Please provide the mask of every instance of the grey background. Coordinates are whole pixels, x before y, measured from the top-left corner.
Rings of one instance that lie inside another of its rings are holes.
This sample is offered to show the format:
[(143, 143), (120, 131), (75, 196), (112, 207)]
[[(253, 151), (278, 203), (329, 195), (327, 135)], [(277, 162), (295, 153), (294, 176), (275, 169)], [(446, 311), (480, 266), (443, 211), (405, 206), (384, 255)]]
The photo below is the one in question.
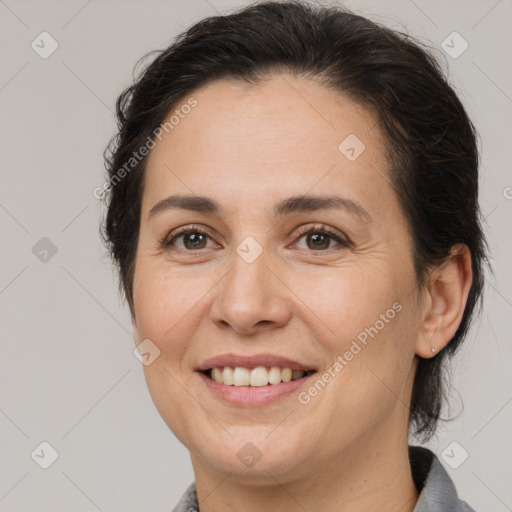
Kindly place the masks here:
[[(242, 6), (244, 2), (222, 0), (150, 1), (30, 1), (0, 0), (0, 44), (1, 162), (0, 217), (2, 233), (0, 291), (1, 322), (0, 393), (0, 511), (112, 511), (171, 510), (193, 477), (188, 452), (174, 437), (160, 417), (149, 396), (139, 361), (134, 356), (129, 313), (118, 297), (113, 275), (97, 232), (102, 210), (92, 191), (104, 183), (102, 152), (115, 127), (112, 112), (116, 96), (129, 84), (135, 61), (148, 51), (168, 45), (176, 34), (201, 18)], [(512, 511), (512, 405), (510, 328), (512, 315), (511, 236), (512, 188), (511, 161), (512, 60), (511, 1), (463, 1), (398, 0), (385, 2), (361, 0), (344, 2), (359, 13), (432, 43), (480, 132), (482, 156), (481, 199), (496, 274), (487, 284), (484, 312), (452, 366), (451, 414), (458, 419), (442, 426), (437, 438), (427, 445), (439, 455), (455, 440), (455, 457), (466, 450), (470, 457), (455, 470), (442, 458), (461, 496), (477, 510)], [(455, 30), (469, 43), (469, 47), (457, 60), (445, 55), (440, 43)], [(60, 46), (48, 59), (42, 59), (30, 46), (43, 30), (49, 32)], [(58, 452), (58, 459), (47, 469), (42, 469), (30, 455), (45, 440)], [(40, 253), (49, 238), (57, 250), (56, 255)]]

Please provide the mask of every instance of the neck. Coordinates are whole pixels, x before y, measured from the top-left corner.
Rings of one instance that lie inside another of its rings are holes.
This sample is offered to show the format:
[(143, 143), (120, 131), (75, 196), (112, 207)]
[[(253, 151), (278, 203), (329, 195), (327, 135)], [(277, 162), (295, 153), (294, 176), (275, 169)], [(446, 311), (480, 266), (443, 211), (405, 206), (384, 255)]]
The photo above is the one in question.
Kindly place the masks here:
[(316, 465), (305, 469), (302, 475), (293, 477), (288, 474), (273, 475), (269, 470), (256, 479), (232, 473), (222, 475), (214, 471), (201, 460), (191, 453), (191, 458), (194, 469), (200, 512), (229, 512), (233, 511), (256, 512), (263, 510), (291, 510), (317, 512), (326, 510), (340, 512), (366, 512), (371, 509), (383, 512), (412, 512), (419, 497), (412, 476), (408, 453), (407, 434), (397, 439), (396, 430), (394, 434), (374, 436), (374, 441), (360, 438), (357, 449), (349, 447)]

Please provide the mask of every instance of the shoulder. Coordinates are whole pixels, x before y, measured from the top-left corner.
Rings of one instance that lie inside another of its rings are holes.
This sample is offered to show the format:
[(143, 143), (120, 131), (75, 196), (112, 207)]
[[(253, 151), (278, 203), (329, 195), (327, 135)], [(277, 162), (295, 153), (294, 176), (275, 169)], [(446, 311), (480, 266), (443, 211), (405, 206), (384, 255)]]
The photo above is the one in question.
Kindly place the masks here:
[(418, 446), (409, 446), (409, 453), (412, 475), (419, 493), (419, 498), (413, 512), (477, 512), (464, 501), (459, 498), (454, 483), (438, 458), (432, 451), (424, 447)]
[(195, 482), (192, 482), (187, 488), (183, 495), (178, 503), (172, 511), (173, 512), (198, 512), (199, 510), (197, 495), (196, 490)]

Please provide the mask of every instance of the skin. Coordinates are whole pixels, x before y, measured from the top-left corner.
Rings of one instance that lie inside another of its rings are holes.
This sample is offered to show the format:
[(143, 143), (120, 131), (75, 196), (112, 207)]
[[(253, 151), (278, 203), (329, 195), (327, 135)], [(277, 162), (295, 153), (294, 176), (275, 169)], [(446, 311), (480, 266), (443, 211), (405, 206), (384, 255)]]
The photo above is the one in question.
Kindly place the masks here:
[[(383, 135), (370, 112), (345, 97), (309, 80), (284, 74), (273, 76), (252, 87), (231, 81), (218, 81), (193, 92), (198, 105), (158, 142), (151, 152), (147, 168), (133, 290), (134, 306), (133, 326), (135, 343), (149, 338), (160, 350), (160, 357), (143, 369), (151, 396), (164, 421), (190, 452), (201, 512), (281, 510), (300, 511), (412, 511), (418, 498), (411, 474), (407, 450), (409, 404), (417, 358), (433, 357), (431, 346), (439, 352), (453, 336), (462, 317), (471, 282), (470, 254), (465, 246), (454, 246), (453, 255), (441, 268), (432, 271), (427, 287), (418, 290), (412, 260), (408, 224), (390, 183)], [(306, 406), (298, 402), (297, 392), (264, 407), (234, 407), (211, 394), (193, 369), (206, 358), (229, 352), (251, 355), (266, 352), (289, 357), (317, 368), (321, 376), (350, 346), (359, 333), (371, 326), (397, 302), (403, 307)], [(278, 218), (272, 216), (273, 205), (283, 199), (300, 194), (329, 195), (335, 193), (361, 204), (372, 219), (364, 219), (344, 210), (301, 212)], [(172, 194), (211, 196), (226, 210), (218, 215), (174, 209), (149, 217), (151, 207)], [(296, 228), (321, 224), (332, 227), (351, 242), (347, 247), (328, 237), (321, 251)], [(181, 236), (166, 248), (159, 242), (178, 228), (194, 224), (211, 233), (198, 250)], [(349, 134), (355, 134), (367, 147), (355, 161), (349, 161), (337, 148)], [(248, 264), (235, 250), (250, 235), (264, 250), (254, 262)], [(236, 453), (249, 441), (262, 453), (259, 461), (250, 468), (241, 463)]]

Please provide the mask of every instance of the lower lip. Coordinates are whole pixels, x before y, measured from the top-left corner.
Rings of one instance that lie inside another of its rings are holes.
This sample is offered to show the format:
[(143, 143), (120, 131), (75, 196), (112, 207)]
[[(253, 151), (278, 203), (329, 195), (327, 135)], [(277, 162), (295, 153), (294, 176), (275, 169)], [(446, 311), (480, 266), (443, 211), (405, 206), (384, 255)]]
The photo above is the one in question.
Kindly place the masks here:
[(213, 394), (234, 405), (242, 407), (251, 407), (268, 404), (290, 395), (307, 382), (316, 372), (300, 379), (288, 382), (281, 382), (280, 384), (261, 386), (260, 387), (224, 385), (213, 380), (203, 373), (197, 372), (199, 376)]

